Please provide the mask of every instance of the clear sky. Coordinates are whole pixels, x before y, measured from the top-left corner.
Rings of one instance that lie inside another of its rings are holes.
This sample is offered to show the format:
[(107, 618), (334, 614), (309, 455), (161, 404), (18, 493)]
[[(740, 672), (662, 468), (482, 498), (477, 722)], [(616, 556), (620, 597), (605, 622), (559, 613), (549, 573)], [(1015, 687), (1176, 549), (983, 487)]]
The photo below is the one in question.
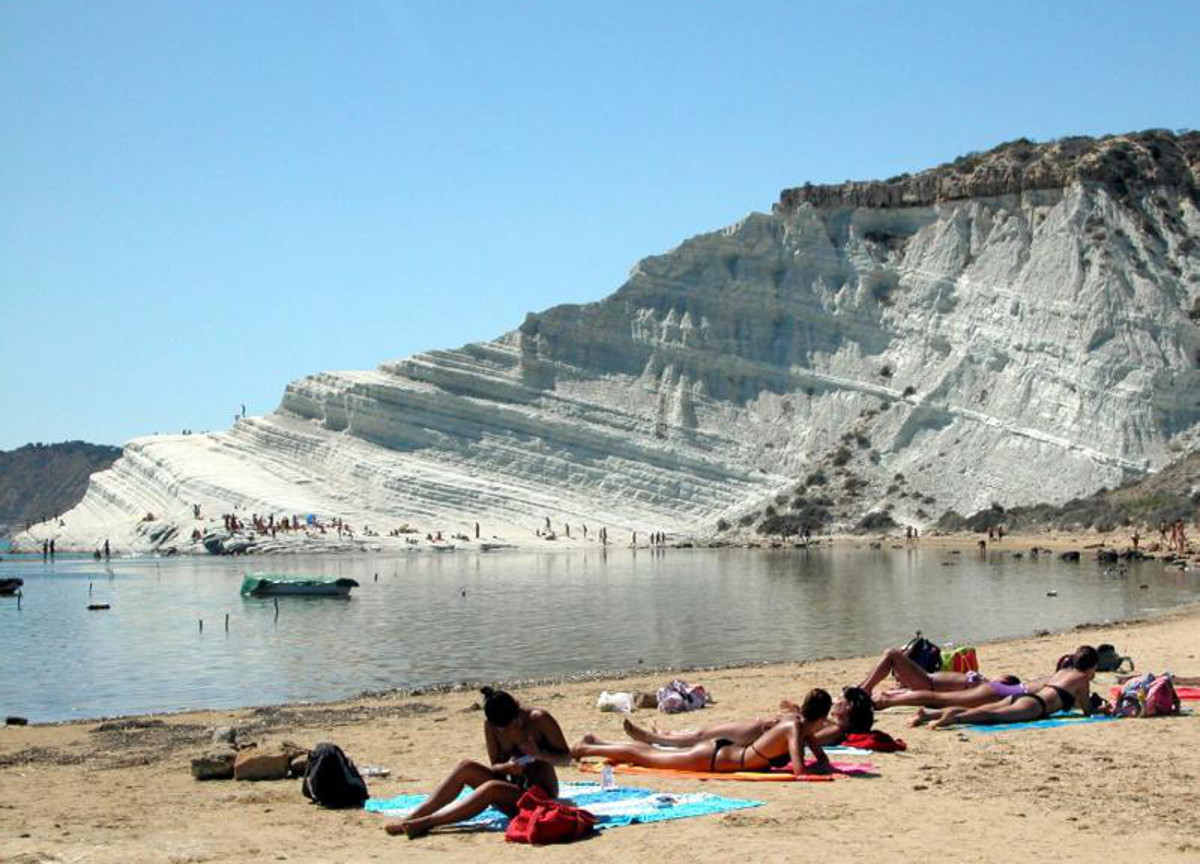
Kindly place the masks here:
[(225, 428), (243, 401), (251, 414), (273, 410), (287, 381), (323, 369), (370, 368), (387, 359), (499, 335), (519, 324), (526, 311), (601, 298), (618, 287), (636, 260), (770, 206), (787, 185), (882, 177), (923, 168), (1006, 140), (1200, 126), (1200, 4), (1189, 2), (654, 2), (500, 2), (354, 2), (0, 0), (0, 448), (77, 438), (116, 445), (138, 434)]

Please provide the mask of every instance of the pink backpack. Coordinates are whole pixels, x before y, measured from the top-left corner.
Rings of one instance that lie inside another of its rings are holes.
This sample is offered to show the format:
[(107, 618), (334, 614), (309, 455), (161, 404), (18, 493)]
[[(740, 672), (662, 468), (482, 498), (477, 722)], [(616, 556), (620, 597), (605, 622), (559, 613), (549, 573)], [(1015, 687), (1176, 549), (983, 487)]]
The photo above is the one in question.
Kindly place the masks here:
[(1152, 682), (1147, 690), (1141, 716), (1146, 717), (1157, 716), (1176, 715), (1180, 713), (1180, 700), (1176, 692), (1169, 675), (1163, 675)]

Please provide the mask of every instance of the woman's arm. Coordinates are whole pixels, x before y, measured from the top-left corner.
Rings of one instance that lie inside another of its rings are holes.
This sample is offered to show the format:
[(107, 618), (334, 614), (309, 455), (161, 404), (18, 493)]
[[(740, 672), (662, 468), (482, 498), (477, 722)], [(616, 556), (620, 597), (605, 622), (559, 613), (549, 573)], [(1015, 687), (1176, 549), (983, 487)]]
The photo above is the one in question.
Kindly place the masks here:
[(798, 721), (791, 721), (788, 736), (788, 742), (789, 754), (791, 758), (792, 769), (794, 776), (800, 776), (806, 773), (804, 761), (804, 751), (802, 735), (802, 723)]
[(821, 771), (825, 771), (829, 769), (829, 760), (826, 754), (814, 736), (807, 736), (804, 740), (812, 753), (816, 762), (815, 769)]
[(559, 767), (570, 765), (572, 761), (571, 751), (559, 724), (549, 712), (538, 709), (534, 709), (530, 712), (534, 727), (527, 744), (521, 747), (523, 752), (540, 760)]
[(524, 766), (511, 760), (501, 762), (504, 753), (495, 730), (491, 723), (485, 722), (484, 727), (486, 744), (488, 753), (489, 763), (493, 771), (498, 773), (517, 776), (523, 774)]

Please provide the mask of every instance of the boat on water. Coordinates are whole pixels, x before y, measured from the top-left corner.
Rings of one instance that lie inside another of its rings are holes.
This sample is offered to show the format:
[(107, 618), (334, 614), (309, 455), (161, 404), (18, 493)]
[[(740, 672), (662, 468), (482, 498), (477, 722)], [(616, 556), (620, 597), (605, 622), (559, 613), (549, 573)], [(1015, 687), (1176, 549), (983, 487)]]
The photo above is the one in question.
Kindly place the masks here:
[(12, 577), (14, 578), (0, 578), (0, 596), (11, 596), (17, 593), (23, 585), (23, 579)]
[(480, 550), (483, 552), (497, 551), (517, 548), (515, 544), (491, 541), (485, 541), (480, 543)]
[(240, 592), (242, 596), (258, 597), (277, 596), (311, 596), (348, 597), (352, 588), (359, 587), (359, 583), (355, 579), (266, 573), (250, 573), (245, 575)]
[(434, 552), (452, 552), (456, 549), (455, 544), (449, 543), (442, 541), (435, 541), (430, 545)]

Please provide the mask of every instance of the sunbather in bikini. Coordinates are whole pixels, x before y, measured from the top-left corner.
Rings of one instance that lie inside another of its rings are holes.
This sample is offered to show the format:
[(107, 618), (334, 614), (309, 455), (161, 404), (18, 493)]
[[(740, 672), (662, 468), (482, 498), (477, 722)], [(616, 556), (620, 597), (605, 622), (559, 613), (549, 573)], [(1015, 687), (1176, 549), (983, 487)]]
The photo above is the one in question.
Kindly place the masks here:
[(941, 692), (966, 690), (977, 686), (986, 679), (977, 672), (965, 673), (946, 671), (928, 672), (907, 656), (903, 648), (891, 648), (886, 651), (868, 675), (858, 686), (872, 695), (874, 688), (889, 675), (895, 678), (904, 689)]
[[(484, 731), (490, 765), (464, 759), (422, 805), (403, 820), (388, 824), (384, 829), (390, 834), (406, 833), (410, 839), (418, 837), (438, 826), (464, 821), (492, 806), (509, 815), (515, 815), (517, 802), (528, 787), (538, 786), (552, 798), (558, 795), (558, 782), (554, 767), (570, 764), (570, 750), (559, 725), (549, 712), (538, 708), (524, 708), (508, 693), (483, 687), (485, 721)], [(474, 790), (468, 797), (456, 801), (462, 789), (470, 787)]]
[[(828, 771), (828, 759), (813, 736), (824, 726), (833, 701), (825, 690), (814, 689), (805, 697), (797, 716), (775, 723), (748, 743), (739, 743), (724, 737), (701, 741), (686, 749), (672, 751), (659, 749), (646, 742), (604, 743), (592, 735), (587, 735), (571, 750), (575, 758), (594, 756), (645, 767), (716, 773), (730, 773), (742, 771), (761, 771), (790, 764), (795, 775)], [(816, 761), (814, 766), (804, 767), (804, 748), (810, 749)]]
[[(800, 707), (787, 699), (779, 704), (782, 713), (752, 720), (721, 723), (695, 730), (671, 732), (640, 727), (628, 718), (624, 722), (625, 733), (631, 738), (643, 743), (665, 747), (680, 748), (692, 747), (702, 742), (726, 739), (740, 745), (747, 745), (780, 723), (795, 719), (800, 713)], [(874, 712), (869, 695), (860, 689), (849, 687), (843, 690), (843, 695), (834, 702), (825, 725), (812, 735), (813, 740), (821, 746), (832, 746), (842, 743), (848, 734), (870, 732), (874, 722)]]
[(918, 706), (936, 708), (961, 707), (978, 707), (1002, 699), (1025, 694), (1032, 688), (1035, 692), (1045, 682), (1044, 678), (1023, 683), (1015, 676), (1006, 676), (998, 680), (989, 680), (975, 673), (974, 685), (961, 690), (947, 691), (908, 689), (888, 691), (875, 697), (873, 701), (876, 708), (881, 710), (897, 706)]
[(1078, 705), (1086, 715), (1093, 712), (1089, 682), (1094, 678), (1097, 659), (1096, 650), (1091, 646), (1082, 646), (1073, 654), (1071, 665), (1062, 668), (1046, 679), (1028, 687), (1026, 691), (976, 708), (948, 707), (938, 711), (928, 711), (921, 709), (913, 722), (914, 726), (930, 722), (932, 729), (957, 724), (997, 725), (1038, 720), (1061, 711), (1069, 711)]

